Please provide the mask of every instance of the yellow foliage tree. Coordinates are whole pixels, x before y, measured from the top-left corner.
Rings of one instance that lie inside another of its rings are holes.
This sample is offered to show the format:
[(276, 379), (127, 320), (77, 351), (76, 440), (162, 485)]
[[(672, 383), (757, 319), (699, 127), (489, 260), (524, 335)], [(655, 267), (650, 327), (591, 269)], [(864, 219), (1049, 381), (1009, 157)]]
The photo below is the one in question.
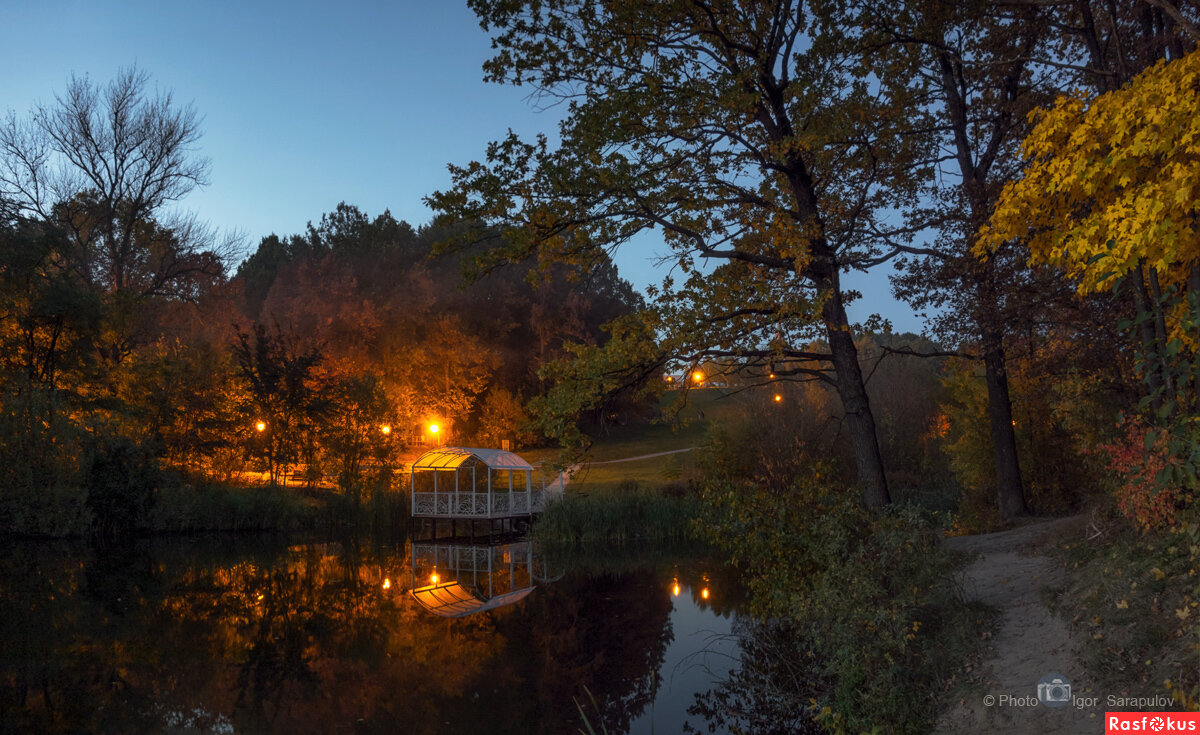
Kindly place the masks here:
[(1185, 291), (1200, 261), (1200, 50), (1173, 61), (1160, 61), (1122, 88), (1089, 100), (1079, 93), (1060, 97), (1051, 109), (1034, 111), (1036, 125), (1021, 147), (1028, 164), (1024, 177), (1005, 186), (988, 225), (981, 229), (976, 247), (979, 255), (1012, 238), (1027, 241), (1033, 262), (1061, 267), (1083, 293), (1111, 290), (1125, 275), (1145, 267), (1164, 289), (1175, 285)]

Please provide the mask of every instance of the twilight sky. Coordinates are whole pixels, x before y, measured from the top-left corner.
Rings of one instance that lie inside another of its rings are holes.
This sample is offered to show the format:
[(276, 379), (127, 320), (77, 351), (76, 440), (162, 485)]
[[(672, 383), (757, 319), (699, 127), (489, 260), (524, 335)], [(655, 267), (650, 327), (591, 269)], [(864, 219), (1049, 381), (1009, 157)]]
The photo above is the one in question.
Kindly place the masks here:
[[(482, 158), (487, 143), (511, 128), (524, 136), (554, 131), (557, 115), (532, 108), (523, 89), (482, 83), (481, 65), (490, 55), (490, 41), (463, 0), (413, 0), (328, 2), (120, 0), (0, 0), (0, 112), (25, 116), (36, 101), (52, 102), (72, 73), (106, 83), (122, 67), (134, 64), (152, 75), (152, 84), (173, 92), (177, 103), (193, 102), (202, 117), (201, 153), (212, 160), (211, 185), (185, 198), (184, 206), (218, 227), (240, 231), (251, 250), (267, 234), (293, 235), (344, 200), (373, 216), (386, 210), (417, 227), (432, 218), (421, 197), (450, 184), (446, 165)], [(851, 306), (852, 321), (879, 311), (900, 331), (920, 331), (920, 323), (909, 308), (891, 298), (884, 276), (851, 274), (846, 286), (877, 294)], [(666, 250), (649, 237), (616, 255), (620, 274), (639, 288), (659, 280), (650, 263), (655, 251)]]

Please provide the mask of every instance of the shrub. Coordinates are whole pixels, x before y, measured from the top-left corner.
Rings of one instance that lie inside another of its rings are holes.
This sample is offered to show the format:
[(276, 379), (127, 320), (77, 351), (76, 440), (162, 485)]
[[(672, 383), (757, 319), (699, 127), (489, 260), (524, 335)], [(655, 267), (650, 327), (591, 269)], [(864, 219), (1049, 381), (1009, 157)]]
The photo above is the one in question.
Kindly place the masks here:
[(154, 532), (234, 531), (291, 530), (312, 525), (312, 503), (290, 490), (276, 486), (254, 487), (240, 487), (215, 484), (196, 485), (167, 483), (160, 488), (156, 502), (147, 516), (147, 526)]
[(129, 534), (146, 526), (148, 513), (154, 502), (156, 492), (161, 476), (157, 460), (142, 447), (126, 437), (116, 437), (101, 444), (93, 456), (85, 483), (87, 490), (87, 506), (93, 517), (93, 533), (106, 539)]
[(931, 728), (934, 711), (928, 704), (978, 639), (975, 634), (980, 615), (961, 602), (948, 580), (953, 564), (948, 553), (939, 544), (937, 527), (915, 507), (897, 507), (878, 515), (860, 506), (850, 491), (830, 486), (822, 467), (813, 467), (798, 476), (786, 491), (771, 491), (759, 485), (724, 481), (711, 484), (705, 489), (705, 520), (697, 532), (721, 545), (741, 571), (750, 591), (752, 612), (761, 617), (785, 622), (793, 632), (797, 665), (812, 670), (797, 698), (815, 700), (824, 725), (855, 732), (881, 727), (890, 732), (924, 732)]
[(1180, 487), (1170, 482), (1160, 482), (1159, 478), (1166, 478), (1171, 459), (1167, 450), (1167, 436), (1161, 432), (1149, 433), (1143, 423), (1135, 418), (1123, 418), (1120, 425), (1120, 436), (1111, 443), (1099, 446), (1099, 451), (1107, 456), (1109, 469), (1115, 477), (1114, 493), (1118, 507), (1123, 516), (1143, 531), (1164, 529), (1176, 525), (1178, 512), (1188, 505), (1186, 495)]

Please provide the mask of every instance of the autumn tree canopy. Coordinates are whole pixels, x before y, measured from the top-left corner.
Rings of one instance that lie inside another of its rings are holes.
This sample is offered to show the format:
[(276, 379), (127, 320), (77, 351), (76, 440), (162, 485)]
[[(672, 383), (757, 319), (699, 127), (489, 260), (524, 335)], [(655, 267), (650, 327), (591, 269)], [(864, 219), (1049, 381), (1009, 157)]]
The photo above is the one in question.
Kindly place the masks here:
[(1200, 265), (1200, 51), (1174, 61), (1163, 60), (1138, 76), (1127, 86), (1092, 99), (1079, 93), (1063, 96), (1050, 109), (1034, 112), (1036, 125), (1021, 148), (1028, 165), (1022, 177), (1006, 186), (989, 224), (980, 233), (979, 252), (985, 253), (1014, 238), (1027, 241), (1033, 261), (1061, 267), (1083, 292), (1110, 290), (1125, 276), (1140, 266), (1152, 268), (1163, 286), (1185, 287)]

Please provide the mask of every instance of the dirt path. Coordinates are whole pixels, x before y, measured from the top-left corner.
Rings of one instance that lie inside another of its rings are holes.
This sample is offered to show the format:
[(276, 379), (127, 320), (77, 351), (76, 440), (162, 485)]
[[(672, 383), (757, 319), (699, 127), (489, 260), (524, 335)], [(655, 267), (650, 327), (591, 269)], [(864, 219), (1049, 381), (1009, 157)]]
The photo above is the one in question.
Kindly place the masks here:
[(992, 732), (1074, 734), (1103, 732), (1104, 696), (1096, 703), (1080, 699), (1060, 708), (1050, 708), (1037, 701), (1037, 683), (1048, 674), (1060, 674), (1069, 682), (1072, 694), (1077, 698), (1098, 697), (1076, 656), (1077, 643), (1063, 621), (1051, 614), (1043, 602), (1042, 589), (1062, 584), (1063, 575), (1061, 567), (1038, 551), (1048, 543), (1081, 537), (1086, 527), (1081, 517), (1035, 522), (1009, 531), (949, 540), (951, 547), (978, 555), (957, 577), (967, 598), (982, 601), (1000, 610), (1001, 617), (994, 641), (994, 657), (985, 661), (976, 673), (974, 690), (942, 716), (936, 732), (948, 734)]
[(596, 465), (638, 461), (658, 457), (694, 451), (695, 447), (688, 447), (688, 448), (664, 451), (630, 457), (615, 459), (590, 462), (589, 464)]

